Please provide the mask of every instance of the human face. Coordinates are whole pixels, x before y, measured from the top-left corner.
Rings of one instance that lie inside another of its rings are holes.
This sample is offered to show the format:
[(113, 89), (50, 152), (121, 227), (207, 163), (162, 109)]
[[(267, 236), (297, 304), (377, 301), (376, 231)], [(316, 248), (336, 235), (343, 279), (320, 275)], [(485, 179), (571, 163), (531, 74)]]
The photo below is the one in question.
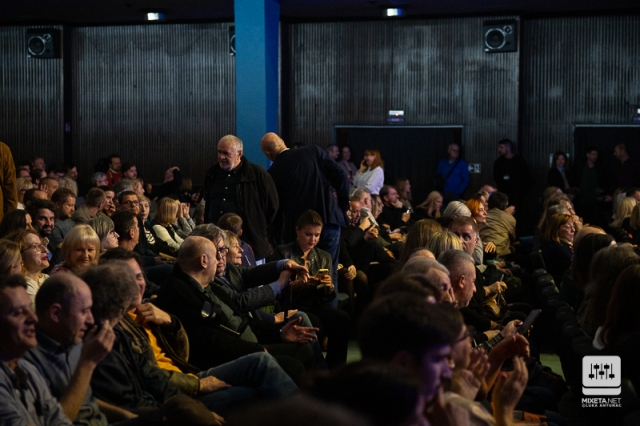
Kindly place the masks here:
[(241, 160), (242, 154), (242, 150), (237, 150), (229, 140), (224, 140), (218, 144), (217, 153), (218, 151), (218, 162), (221, 168), (226, 171), (230, 171), (239, 165)]
[(140, 213), (139, 215), (141, 219), (145, 220), (149, 217), (150, 209), (149, 202), (145, 200), (140, 202)]
[(316, 246), (319, 241), (320, 235), (322, 231), (322, 226), (316, 225), (307, 225), (301, 229), (296, 227), (297, 241), (301, 248), (303, 252), (307, 252)]
[(558, 168), (562, 168), (564, 167), (566, 162), (566, 157), (565, 159), (564, 155), (559, 155), (556, 161), (556, 167)]
[(460, 151), (460, 147), (456, 144), (450, 144), (448, 148), (448, 152), (449, 158), (450, 160), (454, 160), (458, 158), (459, 156)]
[(43, 158), (37, 158), (34, 162), (34, 168), (37, 169), (46, 170), (46, 167), (45, 162)]
[(29, 179), (30, 178), (30, 174), (29, 170), (24, 169), (20, 169), (18, 177), (21, 178), (25, 178)]
[(136, 181), (135, 181), (133, 185), (133, 190), (136, 194), (140, 196), (144, 195), (144, 190), (143, 186), (140, 182)]
[(105, 186), (109, 186), (109, 182), (107, 177), (105, 176), (100, 179), (96, 181), (96, 187)]
[(35, 327), (37, 320), (37, 315), (31, 310), (32, 302), (25, 288), (21, 287), (7, 288), (0, 290), (0, 333), (3, 337), (3, 343), (0, 349), (0, 353), (4, 359), (13, 359), (21, 357), (26, 351), (37, 346)]
[(430, 283), (441, 289), (443, 295), (442, 300), (443, 303), (454, 303), (454, 298), (450, 278), (445, 272), (435, 269), (433, 269), (428, 273), (427, 278)]
[(456, 368), (465, 369), (469, 366), (470, 360), (470, 355), (472, 351), (472, 337), (474, 333), (474, 330), (470, 330), (466, 325), (463, 325), (461, 332), (452, 345), (451, 357), (454, 362)]
[(137, 177), (137, 170), (136, 166), (133, 166), (123, 173), (123, 176), (128, 179), (136, 179)]
[(138, 287), (139, 291), (138, 297), (132, 308), (139, 306), (142, 302), (144, 293), (146, 289), (146, 282), (144, 276), (138, 263), (135, 259), (129, 259), (125, 262), (130, 266), (136, 277), (136, 283)]
[(451, 369), (449, 363), (449, 359), (451, 352), (451, 348), (448, 344), (428, 349), (423, 353), (419, 367), (419, 373), (422, 384), (422, 395), (428, 402), (432, 401), (441, 387), (443, 379), (447, 379), (451, 377)]
[(48, 267), (49, 267), (49, 263), (46, 246), (42, 244), (40, 238), (33, 234), (28, 234), (24, 242), (24, 247), (21, 252), (22, 257), (22, 261), (26, 270), (31, 273), (39, 272)]
[(479, 225), (480, 224), (485, 224), (486, 222), (487, 212), (485, 207), (481, 204), (479, 207), (477, 215), (473, 217)]
[(235, 265), (242, 265), (242, 260), (243, 250), (237, 238), (231, 238), (231, 242), (229, 247), (229, 251), (227, 256), (229, 261)]
[(139, 211), (139, 207), (140, 203), (137, 195), (132, 194), (123, 196), (121, 206), (120, 204), (120, 209), (126, 211), (130, 211), (137, 215), (138, 215)]
[(54, 192), (58, 189), (59, 185), (58, 181), (56, 180), (49, 180), (47, 183), (47, 188), (46, 192), (47, 196), (47, 199), (51, 200), (51, 198)]
[(411, 191), (411, 185), (409, 180), (406, 180), (403, 189), (405, 193), (407, 193)]
[(342, 151), (342, 158), (344, 161), (348, 161), (350, 160), (351, 152), (349, 148), (347, 147), (343, 147), (341, 153)]
[(396, 189), (394, 188), (390, 188), (388, 193), (385, 197), (385, 202), (392, 205), (396, 203), (398, 200), (398, 194)]
[(83, 281), (76, 283), (76, 290), (71, 298), (67, 307), (62, 309), (59, 318), (60, 342), (63, 346), (71, 346), (81, 343), (85, 334), (94, 324), (94, 319), (91, 312), (92, 302), (92, 295), (88, 286)]
[(440, 197), (436, 199), (434, 205), (435, 209), (439, 211), (440, 210), (441, 210), (443, 203), (443, 197)]
[(121, 168), (121, 159), (118, 157), (113, 157), (110, 163), (110, 168), (114, 171), (119, 172)]
[(472, 255), (475, 247), (478, 242), (478, 238), (476, 233), (473, 229), (471, 225), (466, 225), (462, 226), (458, 226), (449, 230), (457, 235), (461, 239), (464, 251)]
[(76, 180), (77, 180), (78, 174), (77, 169), (78, 168), (74, 167), (68, 171), (68, 175), (71, 179)]
[(75, 206), (76, 198), (69, 196), (64, 203), (58, 205), (58, 214), (60, 219), (63, 220), (67, 219), (71, 217), (75, 210)]
[(333, 146), (328, 152), (329, 156), (335, 160), (337, 160), (340, 154), (339, 149), (337, 146)]
[(119, 235), (112, 229), (111, 229), (102, 243), (102, 249), (105, 250), (118, 247), (118, 241)]
[(350, 202), (350, 210), (351, 222), (354, 226), (355, 225), (359, 224), (361, 216), (360, 211), (363, 205), (359, 202), (355, 201), (354, 202)]
[(51, 235), (55, 220), (54, 212), (48, 209), (39, 209), (37, 215), (34, 219), (33, 223), (36, 229), (42, 237), (47, 237)]
[(466, 268), (466, 272), (464, 275), (464, 285), (461, 292), (457, 298), (458, 307), (460, 308), (467, 307), (474, 294), (476, 290), (475, 283), (476, 275), (475, 266), (467, 263)]
[(68, 266), (75, 270), (76, 269), (84, 268), (88, 267), (94, 263), (98, 253), (96, 248), (91, 242), (85, 241), (87, 242), (81, 242), (71, 250), (70, 263)]
[(566, 240), (570, 242), (574, 242), (573, 241), (575, 230), (573, 221), (569, 221), (563, 225), (558, 229), (558, 238)]
[(229, 249), (225, 245), (224, 240), (220, 237), (215, 244), (217, 264), (216, 265), (216, 276), (223, 276), (226, 268), (226, 262), (227, 256)]
[(375, 154), (366, 154), (364, 157), (365, 163), (367, 166), (371, 166), (376, 157)]
[(505, 155), (508, 153), (509, 149), (507, 145), (499, 144), (498, 147), (498, 152), (500, 156)]
[(115, 193), (112, 191), (105, 191), (105, 206), (103, 207), (103, 211), (108, 217), (112, 216), (116, 209), (114, 202)]
[(32, 224), (32, 220), (31, 216), (27, 213), (25, 216), (25, 219), (26, 225), (25, 229), (34, 229)]
[(595, 163), (597, 161), (598, 157), (598, 151), (594, 150), (592, 150), (586, 154), (587, 161), (591, 163)]
[(620, 160), (623, 155), (623, 151), (618, 147), (617, 146), (614, 148), (614, 152), (613, 154), (616, 159)]
[(133, 235), (131, 239), (131, 240), (134, 245), (134, 246), (138, 244), (140, 236), (140, 229), (137, 221), (135, 221), (133, 229)]

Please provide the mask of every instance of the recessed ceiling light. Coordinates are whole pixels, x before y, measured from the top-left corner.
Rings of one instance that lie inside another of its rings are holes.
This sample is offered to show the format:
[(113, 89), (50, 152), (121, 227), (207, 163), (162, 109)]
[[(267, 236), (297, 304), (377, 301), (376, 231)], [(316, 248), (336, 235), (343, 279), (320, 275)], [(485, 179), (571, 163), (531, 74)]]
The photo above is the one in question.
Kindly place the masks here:
[(164, 13), (158, 12), (148, 12), (147, 15), (147, 20), (150, 21), (160, 21), (164, 20)]
[(404, 14), (404, 10), (401, 8), (388, 8), (386, 9), (385, 10), (385, 16), (388, 17), (396, 17), (401, 16)]

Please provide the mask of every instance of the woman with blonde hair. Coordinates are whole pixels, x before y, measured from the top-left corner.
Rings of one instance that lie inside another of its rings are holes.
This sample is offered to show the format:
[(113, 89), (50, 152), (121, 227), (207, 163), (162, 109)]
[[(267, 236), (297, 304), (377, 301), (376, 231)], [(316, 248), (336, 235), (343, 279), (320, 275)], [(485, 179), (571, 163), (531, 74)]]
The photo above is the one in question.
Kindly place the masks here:
[(616, 210), (616, 215), (614, 221), (609, 225), (613, 228), (618, 228), (622, 226), (622, 222), (627, 218), (630, 218), (633, 210), (637, 203), (636, 199), (633, 197), (624, 197), (618, 204)]
[(101, 242), (101, 253), (103, 253), (109, 249), (118, 247), (118, 241), (119, 235), (115, 232), (113, 221), (107, 216), (102, 215), (92, 218), (88, 223), (98, 236)]
[(25, 210), (24, 201), (24, 196), (26, 191), (33, 188), (33, 184), (30, 178), (17, 178), (16, 181), (16, 188), (18, 199), (17, 209), (21, 210)]
[(621, 226), (629, 235), (630, 239), (633, 244), (637, 245), (640, 238), (640, 204), (637, 204), (633, 209), (630, 217), (624, 219)]
[(51, 271), (51, 275), (60, 272), (70, 272), (77, 275), (90, 266), (98, 264), (101, 248), (100, 239), (94, 230), (89, 225), (84, 224), (73, 227), (65, 237), (60, 247), (63, 261), (55, 266)]
[(442, 226), (433, 220), (427, 219), (422, 219), (413, 224), (409, 230), (406, 239), (405, 244), (400, 255), (398, 263), (398, 270), (401, 270), (404, 265), (412, 254), (417, 250), (426, 248), (433, 235), (438, 232), (442, 232)]
[(22, 257), (22, 268), (21, 272), (27, 283), (27, 291), (33, 303), (35, 300), (35, 295), (44, 282), (50, 276), (41, 271), (49, 267), (49, 254), (46, 246), (42, 241), (37, 232), (31, 229), (22, 229), (11, 232), (6, 238), (9, 240), (16, 242), (19, 246)]
[(433, 234), (426, 248), (433, 253), (436, 259), (437, 259), (440, 254), (448, 250), (458, 250), (462, 251), (463, 249), (462, 243), (459, 237), (455, 234), (451, 232), (446, 231), (444, 232), (437, 232)]
[(437, 191), (432, 191), (423, 203), (417, 206), (412, 214), (411, 220), (430, 219), (440, 218), (440, 211), (442, 207), (443, 201), (443, 196)]
[(360, 167), (354, 179), (352, 191), (354, 191), (359, 188), (365, 188), (369, 190), (371, 194), (378, 194), (384, 183), (384, 164), (381, 158), (379, 150), (375, 149), (367, 149), (364, 153), (364, 158), (361, 162)]
[(177, 233), (173, 223), (178, 220), (178, 214), (180, 207), (180, 201), (171, 198), (165, 197), (158, 202), (156, 214), (152, 222), (152, 231), (156, 240), (160, 240), (165, 242), (172, 253), (170, 254), (176, 254), (182, 244), (183, 240)]
[(21, 266), (22, 260), (20, 246), (16, 242), (6, 239), (0, 239), (0, 279), (6, 278), (8, 276), (22, 273), (21, 272)]
[(398, 194), (398, 198), (402, 203), (404, 209), (412, 209), (412, 205), (411, 186), (409, 179), (405, 178), (399, 178), (396, 183), (396, 189)]

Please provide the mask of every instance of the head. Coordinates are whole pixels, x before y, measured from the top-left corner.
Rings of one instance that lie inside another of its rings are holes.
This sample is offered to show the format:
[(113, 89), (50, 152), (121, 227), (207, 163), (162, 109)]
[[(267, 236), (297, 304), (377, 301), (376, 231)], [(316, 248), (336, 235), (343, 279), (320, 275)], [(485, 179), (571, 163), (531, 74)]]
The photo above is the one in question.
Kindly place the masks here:
[[(216, 252), (214, 254), (214, 259), (216, 259), (216, 270), (213, 275), (221, 276), (225, 274), (228, 250), (226, 235), (225, 231), (212, 224), (204, 224), (196, 227), (190, 235), (195, 237), (196, 236), (205, 238), (211, 241)], [(184, 249), (181, 245), (181, 251)]]
[(276, 133), (271, 132), (264, 135), (260, 143), (261, 149), (265, 155), (269, 160), (274, 161), (279, 153), (285, 149), (286, 149), (286, 144)]
[(440, 217), (440, 211), (442, 207), (443, 201), (443, 196), (437, 191), (432, 191), (428, 196), (426, 200), (419, 207), (426, 207), (431, 216), (435, 218)]
[[(139, 214), (140, 204), (139, 196), (134, 192), (129, 190), (121, 192), (118, 197), (118, 211), (129, 211), (135, 214)], [(177, 209), (176, 212), (177, 215)]]
[(136, 165), (130, 162), (126, 162), (122, 164), (122, 174), (124, 178), (133, 180), (137, 178), (138, 174), (137, 170)]
[(243, 223), (242, 218), (238, 215), (234, 213), (226, 213), (220, 217), (219, 222), (218, 220), (218, 225), (221, 229), (232, 232), (238, 236), (242, 236), (242, 227)]
[(127, 246), (135, 247), (138, 243), (140, 236), (140, 231), (136, 214), (130, 211), (121, 211), (115, 213), (111, 218), (113, 225), (113, 229), (118, 238), (119, 243), (126, 243)]
[(467, 369), (471, 361), (471, 354), (473, 350), (473, 338), (475, 331), (472, 327), (470, 328), (465, 325), (462, 314), (452, 306), (446, 306), (443, 312), (446, 322), (451, 326), (451, 332), (456, 336), (451, 346), (451, 360), (455, 366), (455, 369)]
[(14, 241), (11, 241), (7, 239), (0, 239), (0, 281), (7, 278), (9, 276), (20, 274), (22, 269), (21, 266), (22, 261), (21, 252), (19, 244)]
[(618, 204), (616, 208), (616, 215), (615, 219), (611, 224), (612, 227), (621, 227), (624, 219), (631, 217), (633, 210), (637, 204), (635, 198), (631, 197), (624, 197)]
[(158, 203), (156, 214), (153, 220), (165, 226), (171, 224), (177, 221), (177, 216), (180, 205), (180, 201), (167, 197), (163, 197)]
[(115, 201), (115, 192), (110, 188), (105, 186), (100, 188), (104, 191), (105, 195), (105, 202), (102, 208), (102, 213), (110, 217), (114, 214), (116, 210)]
[[(185, 239), (178, 254), (177, 263), (184, 272), (198, 280), (203, 287), (207, 286), (215, 277), (217, 272), (217, 265), (219, 265), (221, 260), (226, 263), (226, 255), (219, 258), (216, 257), (216, 245), (211, 241), (203, 237), (192, 235)], [(218, 238), (218, 245), (224, 246), (224, 238)], [(225, 231), (220, 231), (221, 235)]]
[(343, 146), (341, 150), (341, 159), (344, 161), (350, 161), (351, 157), (351, 151), (349, 147), (347, 146)]
[(18, 197), (18, 202), (23, 202), (26, 191), (33, 188), (33, 186), (32, 182), (30, 178), (19, 178), (17, 179), (16, 180), (16, 189)]
[(244, 252), (241, 246), (241, 241), (239, 237), (234, 233), (230, 231), (225, 231), (226, 233), (227, 248), (228, 248), (227, 260), (233, 264), (238, 266), (242, 265), (242, 257)]
[(548, 241), (558, 242), (563, 241), (573, 242), (575, 231), (575, 226), (573, 222), (573, 218), (571, 215), (561, 214), (555, 214), (547, 218), (547, 219), (544, 231), (544, 238)]
[(421, 298), (431, 304), (438, 303), (442, 298), (442, 291), (437, 287), (433, 285), (425, 278), (423, 274), (397, 272), (388, 277), (376, 290), (374, 299), (379, 299), (397, 293), (412, 293), (417, 297)]
[(448, 270), (434, 259), (430, 259), (425, 257), (413, 257), (402, 267), (402, 272), (408, 276), (413, 276), (417, 275), (423, 277), (428, 283), (439, 291), (441, 296), (437, 298), (437, 302), (449, 303), (453, 303), (454, 301), (452, 288)]
[(143, 298), (146, 287), (146, 283), (144, 274), (142, 270), (142, 259), (136, 252), (121, 248), (114, 248), (108, 250), (102, 254), (99, 263), (101, 265), (115, 261), (120, 261), (126, 263), (131, 269), (135, 276), (137, 288), (138, 288), (138, 296), (130, 308), (134, 308), (138, 306), (142, 303)]
[(77, 225), (66, 235), (60, 247), (65, 264), (76, 274), (93, 265), (97, 265), (101, 250), (100, 239), (93, 229), (88, 225)]
[(435, 221), (427, 219), (423, 219), (418, 221), (412, 225), (408, 232), (403, 250), (400, 257), (399, 264), (401, 266), (406, 262), (411, 254), (416, 250), (420, 248), (426, 248), (428, 245), (431, 238), (434, 233), (442, 231), (442, 227)]
[(119, 172), (121, 171), (121, 159), (119, 155), (117, 154), (112, 154), (108, 156), (108, 161), (109, 167), (112, 171)]
[(33, 168), (31, 169), (37, 169), (46, 170), (46, 165), (45, 161), (43, 157), (35, 156), (32, 161), (33, 165)]
[(448, 146), (447, 154), (448, 152), (448, 160), (453, 161), (460, 157), (460, 147), (457, 143), (453, 143)]
[(350, 201), (350, 208), (348, 214), (351, 220), (351, 225), (356, 226), (360, 223), (361, 215), (362, 203), (359, 201)]
[(364, 161), (369, 170), (373, 170), (377, 167), (384, 169), (384, 164), (381, 157), (379, 150), (370, 148), (370, 149), (365, 150), (364, 155)]
[(455, 234), (461, 239), (463, 251), (471, 255), (473, 255), (475, 248), (479, 241), (477, 225), (473, 219), (468, 217), (455, 217), (449, 227), (450, 232)]
[(78, 171), (76, 165), (72, 163), (70, 163), (66, 165), (66, 176), (75, 181), (77, 181), (78, 175)]
[(338, 146), (335, 144), (330, 144), (326, 149), (327, 154), (333, 159), (337, 161), (340, 155), (340, 151)]
[(39, 320), (39, 326), (46, 335), (64, 347), (70, 347), (82, 342), (84, 334), (95, 324), (91, 310), (92, 304), (92, 295), (88, 285), (79, 278), (72, 274), (56, 274), (45, 281), (36, 295), (35, 302), (36, 310)]
[(25, 210), (19, 210), (15, 209), (10, 211), (5, 214), (0, 225), (0, 238), (3, 238), (11, 232), (16, 230), (25, 229), (33, 229), (32, 224), (32, 220), (30, 214)]
[(47, 254), (48, 250), (46, 246), (37, 232), (31, 229), (20, 229), (12, 232), (5, 237), (9, 240), (18, 243), (22, 261), (22, 271), (23, 275), (27, 273), (39, 273), (50, 265)]
[(55, 206), (51, 201), (45, 200), (36, 200), (31, 204), (27, 210), (31, 217), (33, 226), (36, 231), (38, 231), (41, 237), (48, 237), (51, 235), (55, 221)]
[(380, 194), (379, 194), (382, 199), (385, 206), (393, 206), (398, 200), (398, 194), (397, 189), (389, 185), (384, 185), (380, 190)]
[(229, 171), (234, 169), (240, 164), (243, 153), (243, 143), (239, 138), (233, 135), (226, 135), (219, 140), (217, 148), (218, 158), (218, 163), (223, 170)]
[(628, 157), (627, 149), (625, 144), (617, 144), (614, 148), (614, 152), (613, 154), (616, 159), (621, 160), (626, 159), (624, 158)]
[(78, 193), (78, 189), (77, 182), (74, 180), (70, 178), (65, 176), (65, 177), (60, 178), (58, 182), (59, 184), (58, 190), (61, 189), (66, 189), (70, 190), (77, 198)]
[(589, 234), (600, 234), (604, 235), (607, 233), (603, 229), (597, 226), (593, 225), (588, 225), (582, 227), (579, 231), (575, 233), (573, 242), (575, 248), (580, 241), (584, 237)]
[(40, 180), (38, 188), (43, 191), (47, 194), (47, 199), (51, 200), (52, 194), (59, 188), (59, 183), (57, 179), (50, 177), (45, 177)]
[(373, 359), (396, 364), (408, 369), (411, 373), (420, 378), (422, 395), (426, 401), (432, 401), (442, 384), (442, 380), (451, 377), (451, 371), (448, 363), (453, 337), (449, 330), (449, 325), (442, 321), (442, 306), (430, 304), (424, 300), (408, 293), (398, 293), (377, 300), (370, 304), (361, 316), (359, 330), (358, 342), (364, 359)]
[(408, 196), (410, 196), (411, 188), (411, 184), (408, 178), (401, 178), (396, 181), (396, 189), (401, 199), (405, 199)]
[(426, 248), (432, 252), (437, 259), (439, 259), (440, 254), (448, 250), (462, 250), (463, 248), (462, 243), (459, 237), (455, 234), (451, 232), (447, 231), (437, 232), (433, 234)]
[(503, 193), (499, 192), (495, 192), (489, 197), (488, 204), (488, 208), (491, 209), (495, 208), (501, 210), (505, 210), (509, 205), (509, 200), (507, 195)]
[(369, 190), (365, 188), (358, 188), (353, 194), (353, 198), (359, 200), (364, 208), (372, 209), (372, 199), (371, 194)]
[(561, 151), (556, 151), (558, 152), (555, 152), (552, 159), (552, 163), (553, 167), (558, 168), (562, 168), (566, 167), (567, 159), (566, 155), (565, 153)]
[(319, 214), (312, 210), (308, 210), (301, 215), (296, 224), (296, 240), (303, 252), (307, 252), (315, 247), (319, 241), (323, 226), (322, 220)]
[(114, 260), (106, 264), (92, 266), (85, 270), (80, 276), (83, 281), (87, 283), (91, 291), (93, 299), (92, 314), (96, 323), (101, 323), (108, 320), (110, 324), (115, 325), (123, 316), (130, 307), (135, 304), (139, 296), (139, 290), (136, 284), (136, 277), (129, 265), (122, 261), (118, 261)]
[(591, 146), (587, 148), (585, 155), (585, 157), (587, 162), (593, 164), (597, 162), (598, 158), (598, 150), (595, 146)]
[(514, 142), (509, 139), (504, 139), (498, 142), (498, 151), (499, 155), (503, 156), (506, 155), (511, 155), (513, 152), (513, 143)]
[(471, 212), (467, 206), (463, 202), (459, 201), (450, 201), (446, 207), (442, 215), (445, 217), (458, 217), (462, 216), (467, 217), (471, 217)]
[(102, 172), (97, 172), (92, 175), (90, 179), (92, 187), (109, 186), (109, 182), (106, 174)]
[(106, 196), (104, 191), (98, 188), (91, 188), (88, 192), (85, 198), (85, 203), (87, 207), (97, 209), (99, 210), (102, 209), (106, 202)]
[(3, 342), (0, 346), (0, 359), (5, 362), (11, 360), (19, 358), (28, 350), (37, 346), (36, 333), (35, 326), (37, 322), (37, 315), (33, 312), (31, 299), (26, 289), (27, 285), (24, 278), (20, 275), (15, 275), (0, 281), (0, 333), (3, 337)]
[(101, 252), (109, 249), (118, 247), (118, 243), (119, 235), (115, 232), (113, 220), (106, 216), (98, 216), (93, 218), (87, 223), (96, 233), (101, 243)]
[(471, 213), (471, 216), (475, 221), (478, 225), (484, 225), (486, 222), (486, 218), (487, 212), (484, 204), (481, 200), (477, 199), (469, 199), (465, 204), (469, 209)]
[(138, 217), (142, 219), (144, 221), (148, 219), (149, 218), (150, 210), (150, 201), (147, 197), (143, 195), (144, 196), (139, 196), (139, 201), (140, 203), (139, 208), (139, 212)]
[(583, 291), (589, 281), (589, 273), (590, 265), (596, 253), (601, 250), (615, 243), (613, 237), (604, 233), (592, 233), (584, 235), (578, 240), (578, 233), (574, 239), (574, 254), (571, 267), (574, 280), (574, 285)]
[(60, 220), (65, 220), (70, 218), (75, 211), (76, 197), (72, 191), (66, 188), (59, 188), (53, 195), (51, 200), (54, 206), (56, 218)]
[(476, 290), (475, 283), (476, 275), (476, 271), (473, 259), (468, 253), (458, 250), (449, 250), (442, 253), (438, 258), (438, 262), (445, 266), (449, 270), (452, 288), (456, 304), (460, 308), (467, 307)]
[(114, 194), (115, 193), (117, 198), (119, 195), (125, 192), (134, 192), (135, 194), (134, 187), (134, 182), (136, 181), (129, 179), (123, 178), (113, 185)]

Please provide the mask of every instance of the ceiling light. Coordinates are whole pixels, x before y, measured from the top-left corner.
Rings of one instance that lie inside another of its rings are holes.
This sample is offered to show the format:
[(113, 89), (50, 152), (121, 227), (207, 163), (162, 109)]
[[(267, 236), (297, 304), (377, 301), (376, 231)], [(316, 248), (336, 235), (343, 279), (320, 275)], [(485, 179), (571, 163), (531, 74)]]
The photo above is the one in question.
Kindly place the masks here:
[(404, 14), (404, 10), (400, 8), (389, 8), (385, 9), (385, 15), (383, 16), (390, 17), (398, 17), (403, 15)]
[(149, 12), (145, 15), (147, 15), (147, 20), (150, 21), (160, 21), (164, 20), (164, 13), (158, 12)]

